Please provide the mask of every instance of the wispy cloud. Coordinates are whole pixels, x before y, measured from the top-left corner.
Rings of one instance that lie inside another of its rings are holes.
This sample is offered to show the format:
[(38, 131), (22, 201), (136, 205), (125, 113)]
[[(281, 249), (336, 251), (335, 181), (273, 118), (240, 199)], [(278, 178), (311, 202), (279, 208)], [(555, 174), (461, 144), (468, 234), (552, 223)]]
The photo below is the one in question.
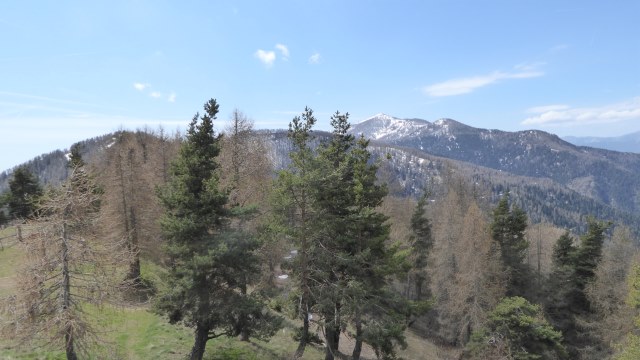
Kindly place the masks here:
[(547, 64), (545, 63), (547, 62), (524, 62), (514, 66), (514, 69), (524, 72), (535, 72), (541, 67)]
[(321, 55), (320, 54), (316, 52), (309, 57), (308, 62), (310, 64), (319, 64), (321, 59)]
[(134, 88), (139, 91), (143, 91), (151, 85), (137, 82), (133, 84), (133, 86)]
[(282, 44), (277, 44), (276, 43), (275, 48), (280, 51), (282, 56), (284, 60), (288, 60), (290, 54), (289, 50), (287, 46)]
[(452, 79), (430, 85), (423, 88), (423, 92), (427, 95), (433, 97), (440, 97), (460, 95), (470, 93), (477, 89), (496, 83), (502, 80), (515, 79), (522, 79), (539, 77), (544, 75), (544, 72), (535, 69), (543, 63), (535, 64), (521, 64), (516, 66), (514, 72), (495, 71), (487, 75), (473, 76), (469, 77)]
[(149, 97), (156, 99), (167, 99), (165, 100), (173, 104), (176, 100), (176, 96), (175, 92), (171, 92), (166, 96), (161, 92), (156, 90), (152, 91), (150, 90), (154, 87), (147, 83), (143, 83), (137, 82), (133, 84), (134, 88), (139, 91), (148, 94)]
[(276, 58), (276, 55), (274, 51), (270, 51), (259, 49), (253, 55), (257, 58), (264, 64), (268, 67), (272, 66)]
[(570, 106), (569, 105), (561, 104), (554, 104), (552, 105), (548, 105), (532, 107), (528, 109), (525, 110), (526, 113), (535, 114), (540, 114), (552, 111), (560, 111), (565, 110), (570, 108)]
[(575, 108), (564, 105), (557, 105), (541, 106), (528, 109), (526, 112), (536, 114), (520, 122), (524, 125), (556, 126), (573, 126), (589, 124), (608, 124), (631, 120), (640, 120), (640, 96), (630, 100), (618, 103), (597, 107), (589, 107)]
[[(4, 91), (0, 91), (0, 99), (4, 98), (15, 99), (25, 99), (41, 101), (47, 103), (52, 103), (70, 105), (75, 105), (91, 107), (100, 108), (105, 108), (105, 106), (96, 104), (82, 102), (64, 99), (55, 98), (44, 96), (35, 95), (20, 93)], [(33, 106), (33, 102), (30, 101), (29, 104)], [(111, 106), (107, 108), (112, 108)]]

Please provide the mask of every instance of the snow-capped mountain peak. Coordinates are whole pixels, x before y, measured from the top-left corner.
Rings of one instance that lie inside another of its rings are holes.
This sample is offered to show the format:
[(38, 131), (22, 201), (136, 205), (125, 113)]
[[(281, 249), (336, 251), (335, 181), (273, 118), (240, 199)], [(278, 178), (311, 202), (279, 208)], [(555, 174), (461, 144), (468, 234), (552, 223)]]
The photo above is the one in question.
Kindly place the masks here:
[(398, 138), (416, 133), (421, 128), (428, 126), (430, 123), (424, 120), (406, 119), (400, 119), (383, 113), (379, 113), (359, 123), (352, 129), (352, 133), (363, 134), (367, 137), (376, 140), (385, 139), (389, 140), (393, 138)]
[(384, 113), (379, 113), (369, 118), (362, 121), (363, 122), (374, 120), (389, 121), (398, 120), (398, 119), (392, 116), (388, 115)]

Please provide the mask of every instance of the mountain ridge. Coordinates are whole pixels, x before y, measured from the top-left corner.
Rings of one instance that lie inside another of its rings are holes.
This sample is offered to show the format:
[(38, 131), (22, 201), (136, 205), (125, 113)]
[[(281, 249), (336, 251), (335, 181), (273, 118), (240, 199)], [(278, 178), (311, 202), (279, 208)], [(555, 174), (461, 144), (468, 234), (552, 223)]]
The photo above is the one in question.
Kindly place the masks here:
[(640, 212), (640, 154), (624, 153), (609, 150), (576, 146), (553, 134), (538, 130), (529, 130), (513, 132), (475, 128), (451, 119), (441, 119), (433, 122), (417, 119), (407, 120), (386, 116), (383, 120), (374, 116), (352, 127), (350, 132), (393, 145), (417, 149), (426, 153), (531, 178), (548, 178), (570, 189), (601, 202), (629, 212)]
[(582, 146), (586, 146), (605, 149), (622, 152), (640, 153), (640, 131), (614, 137), (588, 137), (566, 136), (563, 139), (576, 145)]
[[(351, 134), (362, 134), (371, 139), (372, 154), (381, 162), (381, 179), (389, 184), (390, 194), (396, 196), (419, 196), (430, 183), (442, 186), (449, 174), (455, 173), (473, 182), (490, 194), (492, 204), (506, 191), (512, 192), (514, 202), (527, 211), (532, 222), (547, 221), (566, 228), (574, 228), (585, 222), (583, 216), (590, 215), (609, 220), (618, 221), (640, 231), (640, 180), (640, 155), (576, 146), (552, 134), (535, 130), (512, 132), (475, 128), (452, 119), (444, 118), (431, 122), (420, 119), (400, 119), (384, 114), (378, 114), (355, 125), (351, 128)], [(44, 185), (59, 183), (66, 176), (66, 158), (64, 152), (59, 150), (36, 158), (27, 164)], [(287, 130), (259, 130), (271, 148), (270, 155), (276, 170), (286, 167), (290, 161), (288, 155), (292, 148), (287, 137)], [(112, 144), (113, 134), (108, 134), (81, 142), (88, 158), (98, 155)], [(314, 147), (331, 135), (323, 131), (314, 131)], [(8, 188), (9, 172), (2, 172), (0, 176), (0, 191)]]

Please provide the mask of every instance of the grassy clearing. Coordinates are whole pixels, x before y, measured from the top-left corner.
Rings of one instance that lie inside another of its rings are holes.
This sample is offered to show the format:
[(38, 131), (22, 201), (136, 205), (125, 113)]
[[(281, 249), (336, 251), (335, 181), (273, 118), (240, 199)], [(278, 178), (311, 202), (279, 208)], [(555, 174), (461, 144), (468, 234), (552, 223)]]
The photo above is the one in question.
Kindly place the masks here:
[[(104, 307), (100, 310), (89, 307), (85, 310), (96, 318), (96, 328), (101, 332), (97, 335), (104, 341), (93, 351), (96, 358), (123, 359), (152, 359), (165, 360), (184, 359), (189, 352), (193, 343), (193, 330), (184, 327), (168, 324), (165, 319), (149, 311), (149, 305), (127, 307)], [(255, 340), (248, 343), (235, 339), (219, 338), (208, 342), (205, 358), (209, 360), (238, 359), (277, 359), (288, 358), (295, 350), (296, 344), (291, 337), (294, 327), (293, 323), (287, 322), (287, 326), (267, 342)], [(15, 283), (13, 279), (19, 266), (25, 260), (21, 247), (12, 246), (0, 251), (0, 299), (15, 292)], [(65, 359), (65, 353), (36, 347), (32, 344), (20, 347), (9, 339), (0, 338), (0, 359), (17, 359), (52, 360)], [(146, 278), (157, 286), (162, 287), (161, 275), (164, 270), (154, 264), (143, 262), (142, 270)], [(303, 359), (311, 360), (322, 359), (322, 352), (312, 347), (308, 347)]]
[(14, 227), (7, 227), (7, 228), (0, 230), (0, 237), (1, 241), (0, 252), (0, 299), (10, 294), (15, 286), (14, 280), (18, 266), (22, 263), (24, 257), (22, 252), (17, 245), (16, 231)]
[[(99, 336), (103, 341), (99, 349), (95, 349), (93, 358), (124, 359), (147, 359), (170, 360), (184, 359), (189, 352), (193, 343), (193, 329), (169, 324), (161, 317), (149, 311), (148, 303), (136, 306), (124, 307), (105, 307), (99, 311), (95, 309), (86, 309), (90, 314), (95, 315), (96, 329), (100, 330)], [(251, 340), (250, 342), (242, 342), (234, 338), (221, 338), (209, 340), (204, 359), (211, 360), (241, 359), (246, 360), (278, 359), (289, 358), (295, 351), (297, 344), (291, 337), (298, 323), (286, 319), (284, 328), (268, 341)], [(25, 258), (20, 246), (9, 246), (5, 244), (4, 250), (0, 250), (0, 299), (15, 292), (14, 276)], [(66, 359), (63, 352), (28, 346), (19, 349), (14, 342), (0, 337), (0, 359), (16, 359), (51, 360)], [(407, 332), (407, 339), (409, 347), (399, 353), (403, 358), (410, 359), (420, 358), (439, 359), (449, 359), (437, 347), (414, 334)], [(143, 261), (142, 266), (143, 276), (161, 290), (163, 285), (162, 278), (163, 269), (157, 265)], [(324, 359), (323, 349), (308, 346), (302, 359), (309, 360)], [(1, 234), (15, 235), (15, 228), (3, 229)], [(340, 347), (342, 351), (348, 354), (352, 350)]]

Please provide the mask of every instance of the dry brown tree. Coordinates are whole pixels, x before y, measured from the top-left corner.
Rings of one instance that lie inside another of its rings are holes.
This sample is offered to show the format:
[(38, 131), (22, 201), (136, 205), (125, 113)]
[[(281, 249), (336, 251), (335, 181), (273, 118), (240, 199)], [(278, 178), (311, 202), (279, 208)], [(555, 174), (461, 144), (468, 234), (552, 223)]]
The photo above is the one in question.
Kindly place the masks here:
[(460, 320), (458, 326), (458, 342), (462, 344), (468, 342), (473, 331), (478, 330), (485, 323), (488, 314), (498, 303), (505, 293), (506, 277), (500, 266), (500, 255), (491, 237), (487, 220), (476, 203), (472, 202), (469, 206), (463, 220), (462, 230), (455, 247), (458, 266), (450, 305)]
[(101, 171), (99, 179), (104, 192), (100, 215), (102, 236), (112, 241), (123, 239), (129, 252), (134, 254), (126, 278), (140, 282), (141, 271), (140, 258), (143, 257), (158, 262), (162, 260), (160, 227), (158, 221), (162, 213), (155, 191), (156, 187), (165, 184), (168, 164), (177, 152), (178, 139), (168, 137), (161, 128), (157, 133), (146, 129), (134, 132), (120, 131), (114, 135), (114, 142), (105, 150), (104, 155), (96, 165)]
[(229, 192), (229, 204), (239, 216), (234, 219), (232, 226), (254, 234), (261, 227), (260, 235), (262, 244), (259, 253), (265, 268), (262, 273), (260, 284), (269, 287), (273, 286), (278, 266), (288, 251), (283, 238), (270, 229), (265, 228), (267, 220), (262, 217), (267, 211), (269, 196), (272, 187), (274, 170), (272, 161), (269, 156), (269, 146), (263, 135), (255, 131), (253, 121), (237, 109), (235, 109), (222, 137), (220, 154), (218, 159), (220, 166), (219, 174), (221, 186)]
[(603, 339), (604, 344), (612, 344), (621, 342), (625, 335), (633, 329), (634, 325), (632, 320), (636, 312), (628, 303), (628, 283), (627, 279), (634, 263), (638, 262), (638, 251), (634, 244), (633, 236), (628, 228), (616, 227), (610, 242), (605, 246), (602, 259), (596, 269), (594, 281), (588, 284), (585, 290), (594, 313), (593, 317), (585, 320), (588, 329), (598, 338)]
[(220, 180), (222, 186), (230, 191), (229, 200), (229, 205), (242, 207), (248, 205), (265, 206), (272, 181), (272, 176), (274, 172), (272, 162), (268, 155), (268, 146), (264, 138), (254, 130), (253, 122), (236, 108), (232, 115), (230, 123), (225, 129), (219, 158), (220, 168)]
[(52, 190), (45, 196), (39, 211), (39, 216), (30, 225), (34, 232), (22, 242), (26, 256), (25, 264), (18, 274), (18, 292), (15, 297), (11, 326), (12, 334), (20, 343), (51, 348), (64, 349), (67, 359), (77, 359), (84, 354), (93, 353), (100, 337), (91, 315), (96, 313), (95, 308), (117, 298), (126, 284), (122, 282), (122, 261), (128, 261), (128, 254), (122, 252), (122, 245), (115, 243), (105, 242), (95, 236), (101, 195), (93, 180), (85, 170), (81, 163), (76, 163), (72, 160), (71, 176), (60, 188)]
[(437, 330), (430, 330), (443, 341), (452, 345), (460, 346), (465, 344), (474, 330), (482, 326), (487, 315), (504, 294), (505, 284), (505, 276), (501, 270), (498, 250), (492, 241), (486, 214), (482, 212), (472, 187), (463, 180), (454, 177), (449, 180), (449, 189), (444, 199), (438, 201), (432, 206), (434, 223), (434, 244), (429, 272), (432, 280), (431, 288), (435, 301), (433, 314), (437, 315)]

